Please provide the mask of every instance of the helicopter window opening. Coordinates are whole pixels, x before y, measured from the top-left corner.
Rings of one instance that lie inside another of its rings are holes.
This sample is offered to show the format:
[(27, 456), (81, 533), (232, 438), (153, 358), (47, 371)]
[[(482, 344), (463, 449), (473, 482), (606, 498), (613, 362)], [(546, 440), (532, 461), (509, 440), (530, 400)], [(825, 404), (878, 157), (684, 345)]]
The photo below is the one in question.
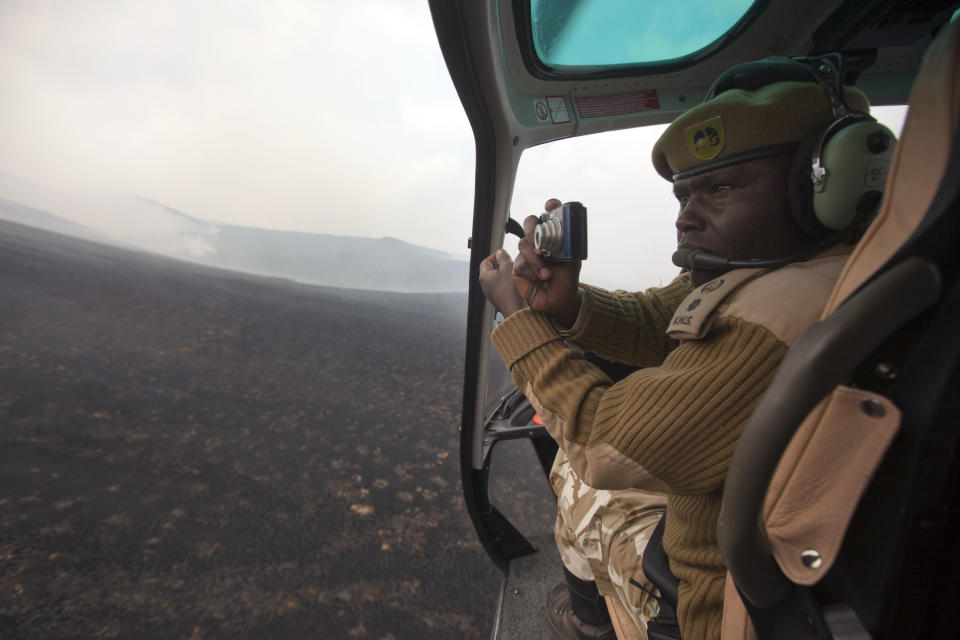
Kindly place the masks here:
[(558, 70), (573, 70), (589, 68), (659, 63), (689, 56), (716, 43), (742, 20), (758, 2), (751, 0), (679, 0), (669, 3), (647, 0), (530, 0), (531, 34), (536, 55), (545, 66)]
[[(651, 126), (577, 137), (544, 144), (525, 150), (519, 165), (511, 206), (511, 217), (522, 223), (526, 216), (541, 213), (548, 198), (555, 197), (563, 201), (580, 201), (587, 208), (588, 257), (583, 263), (579, 279), (583, 282), (609, 289), (639, 290), (668, 284), (679, 271), (670, 262), (676, 247), (675, 221), (678, 209), (671, 185), (654, 171), (650, 157), (651, 148), (666, 126)], [(873, 115), (899, 137), (906, 113), (906, 106), (886, 106), (872, 108)], [(513, 257), (517, 256), (517, 237), (506, 236), (504, 247)]]
[[(679, 272), (670, 260), (677, 243), (675, 224), (678, 207), (671, 185), (654, 171), (650, 157), (652, 146), (667, 126), (659, 125), (582, 136), (551, 142), (525, 150), (519, 164), (511, 205), (511, 217), (521, 223), (528, 215), (540, 215), (548, 198), (582, 202), (588, 213), (588, 257), (582, 264), (579, 281), (604, 288), (637, 291), (668, 284)], [(488, 365), (489, 376), (484, 397), (484, 406), (488, 415), (514, 386), (510, 375), (496, 351), (491, 348)], [(905, 106), (873, 107), (872, 114), (899, 137), (906, 114)], [(518, 238), (506, 234), (503, 246), (511, 256), (516, 258)]]
[[(675, 222), (676, 206), (670, 184), (653, 171), (649, 150), (666, 127), (660, 125), (572, 138), (538, 146), (525, 151), (519, 165), (511, 207), (512, 217), (521, 223), (526, 216), (542, 212), (547, 198), (555, 197), (563, 201), (580, 201), (587, 208), (588, 258), (582, 263), (581, 281), (606, 288), (644, 288), (670, 282), (678, 271), (669, 261), (676, 244)], [(516, 237), (508, 236), (505, 247), (512, 256), (516, 256)]]

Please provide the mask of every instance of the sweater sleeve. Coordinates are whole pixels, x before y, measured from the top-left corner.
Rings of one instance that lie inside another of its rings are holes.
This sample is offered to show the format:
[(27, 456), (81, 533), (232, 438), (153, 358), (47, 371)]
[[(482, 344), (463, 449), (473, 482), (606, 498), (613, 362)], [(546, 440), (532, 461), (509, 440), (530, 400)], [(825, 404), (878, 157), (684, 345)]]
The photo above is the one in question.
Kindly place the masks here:
[(497, 328), (492, 338), (517, 383), (537, 410), (551, 434), (565, 450), (575, 470), (589, 485), (606, 490), (637, 485), (638, 478), (654, 478), (666, 485), (671, 493), (692, 495), (709, 493), (721, 487), (739, 434), (788, 347), (764, 327), (733, 317), (719, 318), (706, 339), (681, 342), (658, 366), (641, 369), (615, 384), (605, 374), (567, 346), (546, 317), (526, 309), (511, 316)]
[(665, 335), (667, 326), (676, 308), (692, 289), (688, 276), (680, 275), (665, 287), (649, 289), (642, 293), (633, 293), (620, 290), (610, 291), (588, 285), (580, 285), (583, 292), (581, 310), (576, 322), (570, 330), (559, 332), (570, 342), (605, 359), (641, 367), (655, 366), (661, 363), (668, 352), (677, 344)]

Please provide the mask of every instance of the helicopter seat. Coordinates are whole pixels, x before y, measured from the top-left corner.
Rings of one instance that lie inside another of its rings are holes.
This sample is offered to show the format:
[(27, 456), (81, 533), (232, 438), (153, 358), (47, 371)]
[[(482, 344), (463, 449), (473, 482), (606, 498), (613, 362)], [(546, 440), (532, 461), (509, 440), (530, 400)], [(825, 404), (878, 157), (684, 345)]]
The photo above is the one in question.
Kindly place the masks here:
[[(928, 428), (924, 425), (944, 416), (931, 402), (910, 402), (925, 386), (941, 386), (935, 406), (955, 392), (957, 337), (943, 341), (951, 297), (934, 289), (955, 290), (956, 268), (957, 226), (958, 114), (960, 110), (960, 24), (946, 25), (929, 46), (911, 92), (908, 115), (893, 159), (881, 209), (846, 263), (819, 322), (795, 344), (746, 428), (729, 471), (718, 533), (727, 567), (722, 639), (745, 640), (760, 637), (894, 637), (920, 637), (922, 622), (913, 630), (905, 620), (911, 613), (890, 611), (893, 565), (911, 554), (901, 548), (918, 540), (902, 522), (906, 511), (938, 508), (933, 489), (918, 494), (926, 452), (942, 448), (943, 467), (956, 475), (956, 427)], [(931, 361), (929, 380), (923, 366), (907, 367), (913, 352), (932, 340), (944, 352), (941, 365)], [(932, 505), (917, 505), (917, 495), (931, 495)], [(956, 577), (950, 585), (935, 588), (956, 590)]]

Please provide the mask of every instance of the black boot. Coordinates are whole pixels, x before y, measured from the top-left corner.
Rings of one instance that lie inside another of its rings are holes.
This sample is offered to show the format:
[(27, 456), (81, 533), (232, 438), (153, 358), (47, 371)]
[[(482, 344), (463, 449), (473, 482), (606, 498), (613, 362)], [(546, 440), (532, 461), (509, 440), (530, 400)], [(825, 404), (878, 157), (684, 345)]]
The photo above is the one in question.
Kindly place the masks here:
[(581, 580), (564, 568), (565, 583), (556, 585), (548, 594), (546, 606), (547, 618), (555, 637), (559, 640), (617, 640), (611, 623), (605, 601), (598, 591), (595, 582)]

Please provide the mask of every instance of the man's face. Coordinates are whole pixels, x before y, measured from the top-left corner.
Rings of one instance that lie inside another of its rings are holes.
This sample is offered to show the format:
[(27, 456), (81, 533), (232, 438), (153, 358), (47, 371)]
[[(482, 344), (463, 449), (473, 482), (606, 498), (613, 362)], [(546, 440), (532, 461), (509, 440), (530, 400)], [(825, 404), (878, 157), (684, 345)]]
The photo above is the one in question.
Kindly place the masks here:
[[(785, 257), (809, 247), (812, 241), (802, 233), (793, 220), (787, 198), (787, 182), (791, 156), (777, 156), (737, 164), (674, 182), (674, 193), (681, 205), (676, 224), (678, 232), (678, 248), (698, 249), (734, 259), (764, 259)], [(695, 270), (691, 274), (695, 287), (717, 276), (721, 273)]]

